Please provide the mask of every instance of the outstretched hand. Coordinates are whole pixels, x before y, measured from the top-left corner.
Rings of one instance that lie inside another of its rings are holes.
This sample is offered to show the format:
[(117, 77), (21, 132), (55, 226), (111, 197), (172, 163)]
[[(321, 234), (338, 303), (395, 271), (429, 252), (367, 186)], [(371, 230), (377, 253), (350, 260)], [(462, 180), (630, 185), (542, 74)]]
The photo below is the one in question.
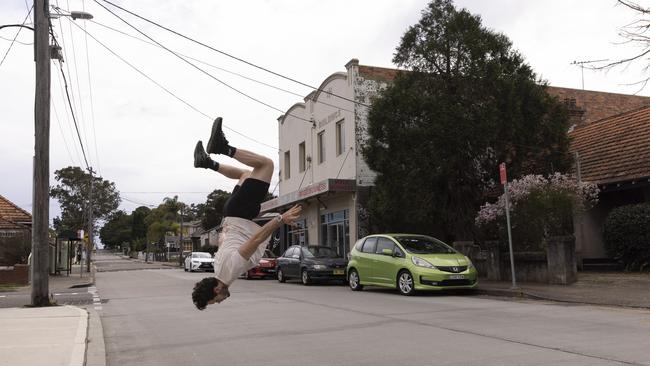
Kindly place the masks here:
[(294, 206), (284, 213), (282, 215), (282, 220), (285, 224), (292, 225), (298, 218), (299, 217), (302, 210), (302, 206), (300, 205), (294, 205)]

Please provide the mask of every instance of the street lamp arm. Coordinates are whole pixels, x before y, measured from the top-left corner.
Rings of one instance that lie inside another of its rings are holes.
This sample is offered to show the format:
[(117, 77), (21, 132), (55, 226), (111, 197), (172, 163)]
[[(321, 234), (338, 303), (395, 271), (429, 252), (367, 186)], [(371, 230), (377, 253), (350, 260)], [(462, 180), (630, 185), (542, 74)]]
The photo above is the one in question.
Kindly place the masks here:
[(0, 29), (4, 28), (13, 27), (20, 27), (29, 29), (33, 31), (34, 31), (34, 28), (26, 25), (20, 24), (10, 24), (6, 25), (0, 25)]

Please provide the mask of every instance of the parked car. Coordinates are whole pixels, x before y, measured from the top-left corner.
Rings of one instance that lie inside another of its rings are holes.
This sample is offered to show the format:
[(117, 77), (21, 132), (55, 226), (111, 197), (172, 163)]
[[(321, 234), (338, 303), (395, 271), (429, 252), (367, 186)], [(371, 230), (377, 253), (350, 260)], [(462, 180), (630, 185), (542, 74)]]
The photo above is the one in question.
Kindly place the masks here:
[(361, 290), (364, 285), (370, 285), (397, 288), (402, 295), (411, 295), (417, 290), (470, 289), (477, 285), (478, 274), (469, 258), (458, 252), (444, 242), (429, 236), (406, 234), (380, 234), (367, 236), (357, 241), (351, 252), (350, 260), (347, 267), (348, 283), (351, 289), (355, 291)]
[(277, 260), (277, 278), (279, 282), (284, 282), (290, 278), (300, 278), (303, 284), (307, 285), (317, 280), (340, 280), (345, 281), (345, 276), (347, 263), (347, 259), (340, 257), (332, 248), (321, 246), (303, 246), (295, 245), (288, 248)]
[(247, 280), (255, 278), (268, 278), (276, 276), (277, 256), (267, 249), (263, 257), (259, 260), (259, 265), (248, 271), (241, 276)]
[(186, 256), (184, 264), (184, 270), (192, 272), (197, 271), (214, 271), (214, 260), (213, 256), (209, 253), (205, 252), (192, 252)]

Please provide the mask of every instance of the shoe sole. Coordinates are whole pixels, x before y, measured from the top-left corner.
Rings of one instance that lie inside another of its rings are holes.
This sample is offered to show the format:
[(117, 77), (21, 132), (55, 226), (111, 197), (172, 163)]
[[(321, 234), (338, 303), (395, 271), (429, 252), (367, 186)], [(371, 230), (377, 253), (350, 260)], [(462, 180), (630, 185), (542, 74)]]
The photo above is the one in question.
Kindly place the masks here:
[(215, 143), (214, 138), (217, 134), (217, 132), (222, 130), (222, 118), (218, 117), (213, 124), (211, 132), (210, 138), (207, 145), (206, 152), (210, 154), (219, 154), (216, 150), (216, 146), (214, 146)]
[[(197, 168), (202, 167), (202, 166), (196, 164), (198, 163), (197, 158), (199, 158), (201, 157), (200, 153), (202, 149), (203, 151), (202, 141), (198, 141), (194, 151), (194, 167)], [(197, 156), (197, 152), (199, 153)]]

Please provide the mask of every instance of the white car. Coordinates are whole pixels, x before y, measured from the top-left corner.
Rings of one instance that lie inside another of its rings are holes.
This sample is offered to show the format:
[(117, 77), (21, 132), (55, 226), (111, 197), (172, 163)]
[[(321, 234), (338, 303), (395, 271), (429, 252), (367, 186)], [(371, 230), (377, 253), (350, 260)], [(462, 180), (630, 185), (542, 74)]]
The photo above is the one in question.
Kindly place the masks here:
[(204, 252), (193, 252), (186, 256), (184, 264), (184, 270), (192, 272), (197, 271), (214, 271), (214, 259), (210, 253)]

